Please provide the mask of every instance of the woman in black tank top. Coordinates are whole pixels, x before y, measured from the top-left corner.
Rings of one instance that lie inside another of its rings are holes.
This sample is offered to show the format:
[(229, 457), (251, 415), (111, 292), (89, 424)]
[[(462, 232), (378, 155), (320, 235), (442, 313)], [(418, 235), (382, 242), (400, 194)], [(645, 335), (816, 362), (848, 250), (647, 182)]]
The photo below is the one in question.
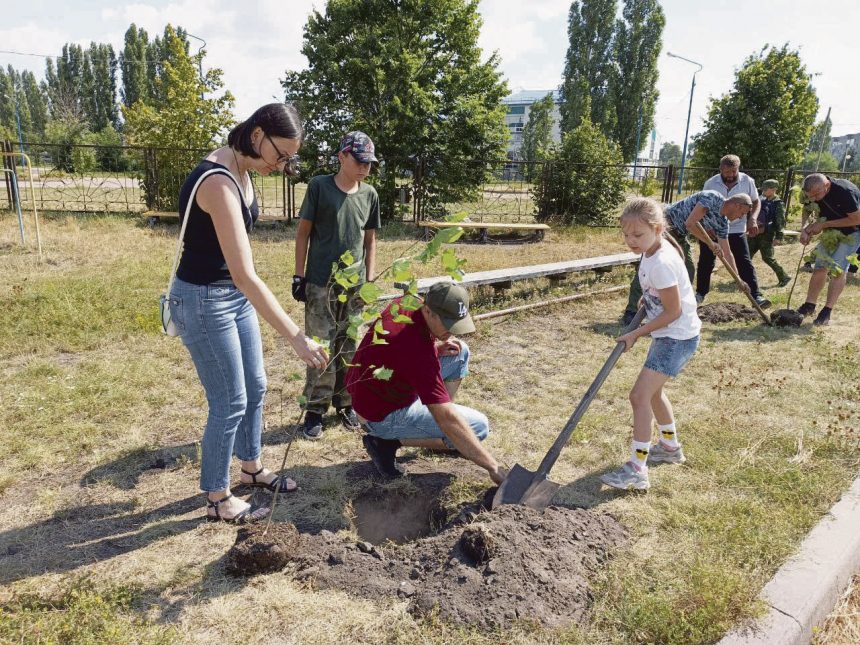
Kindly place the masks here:
[[(207, 519), (246, 523), (268, 516), (269, 508), (252, 509), (249, 504), (231, 496), (228, 470), (233, 453), (240, 459), (242, 467), (241, 482), (256, 487), (285, 492), (297, 489), (293, 480), (265, 469), (260, 461), (263, 399), (267, 388), (257, 312), (287, 340), (300, 359), (310, 367), (323, 370), (328, 360), (325, 350), (306, 336), (286, 313), (254, 268), (248, 236), (259, 212), (248, 170), (265, 176), (276, 170), (289, 172), (289, 163), (300, 147), (303, 132), (298, 113), (293, 107), (277, 103), (263, 106), (229, 133), (228, 145), (212, 152), (194, 169), (180, 191), (180, 218), (184, 215), (189, 199), (193, 199), (186, 228), (183, 251), (170, 297), (171, 315), (188, 349), (205, 390), (209, 409), (202, 442), (201, 488), (207, 495)], [(191, 191), (202, 173), (215, 171), (204, 179), (193, 196)]]

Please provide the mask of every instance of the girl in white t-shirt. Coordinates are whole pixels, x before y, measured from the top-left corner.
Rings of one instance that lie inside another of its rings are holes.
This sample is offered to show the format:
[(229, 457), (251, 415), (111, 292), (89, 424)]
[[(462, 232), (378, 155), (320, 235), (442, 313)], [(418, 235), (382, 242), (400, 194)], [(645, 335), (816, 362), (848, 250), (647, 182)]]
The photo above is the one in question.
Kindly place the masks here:
[[(619, 337), (617, 341), (625, 343), (625, 351), (630, 349), (640, 337), (651, 334), (652, 342), (645, 363), (629, 395), (634, 417), (634, 427), (631, 459), (620, 468), (600, 477), (604, 483), (615, 488), (644, 490), (649, 488), (648, 463), (683, 463), (685, 458), (677, 437), (672, 406), (663, 389), (669, 378), (677, 376), (695, 352), (698, 345), (701, 322), (697, 314), (697, 305), (680, 247), (666, 233), (667, 228), (661, 205), (652, 199), (637, 198), (627, 202), (620, 219), (625, 242), (633, 252), (642, 254), (638, 272), (644, 294), (639, 306), (645, 306), (647, 323)], [(651, 446), (652, 421), (655, 417), (661, 434), (659, 442)]]

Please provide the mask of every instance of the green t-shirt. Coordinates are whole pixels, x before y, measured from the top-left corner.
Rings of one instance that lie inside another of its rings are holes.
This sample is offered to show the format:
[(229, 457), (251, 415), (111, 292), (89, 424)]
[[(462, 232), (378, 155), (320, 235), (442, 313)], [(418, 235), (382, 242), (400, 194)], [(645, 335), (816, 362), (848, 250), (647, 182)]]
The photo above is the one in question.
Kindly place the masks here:
[(332, 175), (320, 175), (310, 179), (300, 212), (300, 218), (312, 222), (313, 226), (310, 236), (306, 270), (305, 276), (308, 282), (325, 287), (331, 274), (332, 264), (337, 261), (345, 251), (349, 250), (357, 262), (361, 262), (361, 280), (365, 281), (365, 266), (364, 231), (379, 228), (381, 224), (378, 194), (371, 185), (361, 182), (356, 193), (346, 194), (338, 188)]

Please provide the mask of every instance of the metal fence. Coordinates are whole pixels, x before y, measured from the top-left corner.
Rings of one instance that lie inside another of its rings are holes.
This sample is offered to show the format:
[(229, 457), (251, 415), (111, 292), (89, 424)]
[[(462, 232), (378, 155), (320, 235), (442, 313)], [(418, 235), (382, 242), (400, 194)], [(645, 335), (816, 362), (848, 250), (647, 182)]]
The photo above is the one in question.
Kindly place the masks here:
[[(581, 195), (557, 190), (552, 200), (543, 199), (550, 187), (556, 187), (561, 176), (584, 184), (601, 181), (610, 175), (621, 182), (625, 196), (650, 196), (668, 203), (701, 189), (706, 179), (718, 172), (718, 168), (684, 167), (682, 186), (678, 186), (679, 169), (673, 165), (561, 165), (557, 163), (474, 159), (431, 159), (417, 155), (404, 160), (384, 160), (369, 179), (377, 187), (389, 218), (406, 221), (433, 219), (464, 211), (473, 222), (530, 222), (552, 220), (554, 215), (575, 208)], [(33, 163), (33, 186), (39, 210), (91, 213), (111, 212), (140, 213), (147, 211), (176, 212), (179, 188), (189, 173), (208, 150), (125, 146), (69, 145), (26, 142), (23, 149)], [(289, 178), (279, 172), (266, 177), (252, 175), (261, 213), (290, 220), (296, 217), (311, 176), (337, 171), (336, 160), (323, 159), (302, 168), (299, 178)], [(760, 185), (766, 179), (778, 179), (788, 208), (796, 195), (793, 190), (810, 171), (791, 169), (743, 169)], [(11, 177), (4, 172), (5, 190), (0, 190), (0, 209), (13, 209)], [(18, 169), (18, 184), (23, 197), (30, 194), (29, 176)], [(860, 173), (834, 173), (827, 174), (860, 182)], [(0, 142), (5, 151), (19, 151), (17, 142)], [(16, 169), (15, 160), (10, 158), (3, 160), (7, 169)]]

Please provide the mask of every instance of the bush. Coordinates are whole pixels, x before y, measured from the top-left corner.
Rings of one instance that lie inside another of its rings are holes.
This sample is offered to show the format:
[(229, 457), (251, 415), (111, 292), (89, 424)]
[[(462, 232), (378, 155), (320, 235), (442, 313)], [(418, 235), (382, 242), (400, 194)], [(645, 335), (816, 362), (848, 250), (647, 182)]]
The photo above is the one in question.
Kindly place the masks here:
[(606, 138), (590, 120), (584, 119), (577, 128), (565, 134), (560, 148), (549, 160), (545, 166), (542, 179), (532, 191), (536, 207), (535, 219), (540, 222), (552, 220), (566, 224), (606, 224), (614, 217), (623, 199), (625, 190), (625, 171), (620, 150), (616, 144)]

